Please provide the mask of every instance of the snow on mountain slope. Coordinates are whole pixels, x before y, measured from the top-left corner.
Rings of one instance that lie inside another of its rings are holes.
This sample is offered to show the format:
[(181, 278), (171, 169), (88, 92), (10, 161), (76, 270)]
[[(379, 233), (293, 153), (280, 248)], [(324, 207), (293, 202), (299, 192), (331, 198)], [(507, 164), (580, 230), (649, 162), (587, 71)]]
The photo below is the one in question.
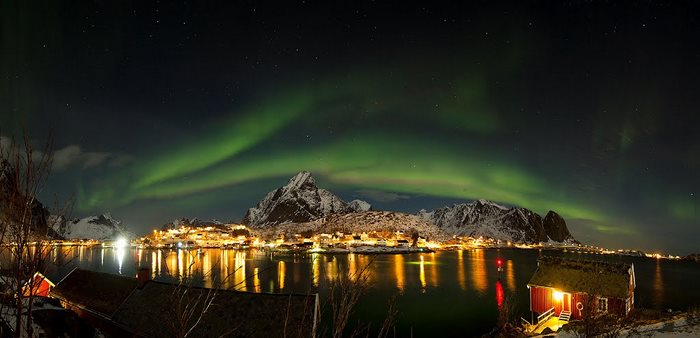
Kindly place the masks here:
[(131, 238), (135, 237), (133, 233), (128, 232), (122, 225), (120, 221), (116, 220), (108, 213), (97, 216), (93, 216), (61, 222), (52, 222), (55, 231), (60, 235), (67, 239), (84, 239), (107, 240), (116, 239), (120, 237)]
[(367, 211), (371, 210), (371, 205), (365, 201), (359, 200), (355, 200), (351, 201), (348, 205), (352, 210), (356, 212)]
[(573, 240), (562, 218), (554, 213), (548, 216), (546, 230), (541, 216), (525, 208), (510, 208), (485, 200), (479, 200), (471, 203), (457, 204), (447, 207), (440, 208), (430, 212), (422, 210), (417, 215), (427, 221), (434, 223), (444, 231), (451, 235), (478, 237), (482, 236), (507, 241), (528, 243), (552, 241)]
[(386, 231), (390, 232), (401, 231), (405, 233), (417, 232), (420, 236), (431, 238), (441, 238), (446, 237), (439, 228), (432, 223), (417, 216), (398, 212), (384, 211), (365, 211), (338, 215), (331, 215), (316, 221), (322, 225), (325, 231), (329, 232), (338, 231), (349, 233), (353, 232), (357, 233), (375, 231)]
[(524, 208), (511, 208), (486, 200), (482, 200), (440, 208), (430, 212), (423, 210), (416, 215), (409, 215), (397, 212), (370, 211), (371, 207), (368, 203), (358, 200), (347, 203), (327, 190), (318, 188), (311, 173), (302, 171), (290, 179), (286, 185), (269, 193), (254, 208), (250, 208), (241, 223), (272, 233), (298, 233), (306, 231), (323, 232), (341, 231), (346, 232), (362, 232), (388, 230), (414, 231), (425, 237), (437, 238), (454, 235), (477, 237), (481, 236), (513, 242), (528, 243), (554, 241), (574, 241), (563, 219), (551, 211), (544, 220), (540, 215)]
[(365, 208), (370, 209), (369, 204), (363, 201), (354, 201), (349, 204), (327, 190), (318, 188), (311, 173), (307, 171), (302, 171), (290, 179), (286, 185), (267, 194), (255, 207), (248, 210), (241, 223), (255, 227), (287, 223), (299, 223), (311, 221), (332, 214), (344, 214)]

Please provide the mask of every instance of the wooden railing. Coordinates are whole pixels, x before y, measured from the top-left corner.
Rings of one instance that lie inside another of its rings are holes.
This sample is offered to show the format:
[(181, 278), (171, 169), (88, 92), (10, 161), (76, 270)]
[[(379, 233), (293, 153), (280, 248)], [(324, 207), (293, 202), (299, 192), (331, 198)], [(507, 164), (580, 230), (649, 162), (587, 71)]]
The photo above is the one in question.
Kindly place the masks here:
[(553, 307), (541, 314), (537, 317), (537, 324), (542, 323), (540, 322), (545, 321), (551, 317), (554, 313), (554, 307)]

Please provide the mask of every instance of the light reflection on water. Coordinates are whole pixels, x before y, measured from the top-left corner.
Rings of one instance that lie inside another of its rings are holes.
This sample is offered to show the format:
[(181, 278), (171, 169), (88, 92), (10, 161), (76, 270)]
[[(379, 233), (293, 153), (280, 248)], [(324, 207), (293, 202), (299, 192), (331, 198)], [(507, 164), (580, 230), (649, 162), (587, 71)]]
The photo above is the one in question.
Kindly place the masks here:
[[(241, 251), (216, 249), (194, 250), (155, 250), (73, 247), (52, 250), (46, 275), (57, 282), (76, 266), (84, 268), (133, 277), (138, 267), (150, 267), (154, 279), (172, 280), (180, 276), (198, 276), (202, 286), (227, 288), (255, 292), (318, 292), (322, 294), (341, 273), (356, 272), (366, 268), (372, 287), (370, 294), (358, 306), (358, 316), (383, 319), (386, 302), (391, 295), (399, 293), (400, 322), (413, 327), (415, 335), (422, 336), (438, 332), (450, 336), (450, 323), (463, 328), (465, 318), (484, 323), (473, 326), (475, 332), (488, 327), (497, 316), (498, 306), (512, 294), (522, 316), (529, 319), (527, 284), (535, 269), (538, 252), (530, 250), (503, 250), (483, 249), (403, 255), (330, 255), (318, 254), (294, 255), (272, 254), (256, 250)], [(616, 259), (635, 263), (637, 287), (635, 305), (658, 308), (685, 309), (700, 299), (700, 291), (686, 286), (700, 284), (700, 269), (692, 263), (677, 262), (653, 259), (612, 256), (607, 259)], [(603, 259), (607, 257), (576, 254), (565, 254), (573, 257)], [(503, 272), (497, 272), (496, 257), (503, 257)]]
[(431, 269), (431, 285), (436, 288), (438, 285), (439, 276), (438, 275), (438, 268), (436, 258), (436, 252), (435, 254), (434, 252), (429, 255), (431, 259), (430, 263)]
[(405, 287), (405, 270), (404, 255), (393, 255), (393, 262), (395, 279), (396, 287), (400, 292), (403, 292)]
[(664, 285), (661, 268), (661, 261), (657, 258), (654, 272), (653, 287), (654, 292), (653, 302), (654, 308), (660, 308), (663, 306), (664, 292)]
[(425, 266), (424, 257), (421, 253), (420, 258), (420, 270), (419, 276), (422, 292), (425, 292), (426, 286), (427, 286), (425, 278)]
[[(313, 269), (312, 277), (313, 276), (312, 282), (314, 287), (318, 287), (319, 285), (319, 281), (321, 276), (320, 267), (320, 262), (321, 258), (319, 253), (315, 253), (311, 255), (311, 258)], [(257, 267), (256, 270), (257, 272)]]
[(285, 262), (281, 260), (278, 263), (278, 282), (279, 288), (280, 290), (284, 290), (284, 285), (286, 277), (286, 269)]
[(122, 270), (124, 259), (124, 257), (126, 249), (121, 247), (116, 249), (115, 259), (116, 259), (118, 266), (118, 273), (121, 274), (122, 274)]
[(462, 291), (465, 291), (467, 288), (466, 284), (466, 280), (464, 266), (464, 259), (463, 254), (464, 254), (463, 250), (458, 250), (457, 253), (457, 280)]
[(508, 289), (513, 290), (517, 289), (516, 288), (515, 276), (514, 269), (513, 261), (512, 260), (508, 260), (507, 259), (505, 273), (506, 271), (506, 281)]
[(476, 249), (470, 251), (470, 257), (472, 269), (472, 282), (474, 289), (481, 293), (485, 293), (488, 288), (488, 283), (486, 271), (486, 262), (484, 258), (484, 249)]

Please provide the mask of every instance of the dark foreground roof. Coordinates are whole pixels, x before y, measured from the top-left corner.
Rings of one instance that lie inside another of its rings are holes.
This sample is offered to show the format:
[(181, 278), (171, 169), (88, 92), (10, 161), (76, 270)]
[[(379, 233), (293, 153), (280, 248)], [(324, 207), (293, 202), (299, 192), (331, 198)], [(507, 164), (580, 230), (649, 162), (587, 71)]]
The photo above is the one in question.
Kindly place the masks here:
[(119, 306), (137, 286), (136, 279), (117, 276), (110, 274), (79, 269), (75, 269), (56, 285), (51, 292), (51, 296), (58, 298), (70, 300), (71, 303), (87, 308), (99, 313), (109, 316), (115, 313)]
[[(146, 282), (143, 288), (137, 288), (136, 279), (86, 270), (76, 269), (52, 290), (51, 295), (95, 313), (103, 319), (110, 322), (139, 336), (150, 337), (173, 337), (176, 316), (183, 314), (185, 310), (177, 310), (177, 305), (196, 307), (195, 313), (200, 313), (205, 298), (215, 292), (212, 304), (190, 335), (194, 337), (258, 337), (262, 336), (275, 337), (309, 337), (313, 335), (318, 312), (317, 295), (273, 294), (254, 293), (191, 287), (187, 288), (168, 283), (153, 281)], [(198, 316), (194, 315), (190, 319), (189, 327), (196, 321)], [(126, 296), (120, 297), (125, 288), (129, 291)], [(119, 291), (109, 290), (116, 285)], [(178, 297), (184, 297), (182, 302), (177, 301)]]
[(569, 292), (582, 292), (610, 297), (625, 298), (629, 297), (630, 280), (634, 272), (632, 264), (583, 260), (576, 260), (557, 257), (544, 257), (538, 259), (538, 268), (527, 285), (550, 287)]

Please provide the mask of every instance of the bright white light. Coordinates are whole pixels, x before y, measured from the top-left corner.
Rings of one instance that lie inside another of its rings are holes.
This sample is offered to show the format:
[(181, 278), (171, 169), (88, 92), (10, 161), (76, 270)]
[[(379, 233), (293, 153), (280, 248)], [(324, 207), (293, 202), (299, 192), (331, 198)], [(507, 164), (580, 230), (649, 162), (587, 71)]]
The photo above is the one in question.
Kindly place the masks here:
[(563, 299), (563, 293), (559, 291), (554, 291), (553, 295), (554, 299), (558, 301), (562, 301)]
[(128, 241), (124, 238), (120, 238), (116, 240), (115, 245), (118, 248), (123, 248), (127, 246), (128, 245)]

